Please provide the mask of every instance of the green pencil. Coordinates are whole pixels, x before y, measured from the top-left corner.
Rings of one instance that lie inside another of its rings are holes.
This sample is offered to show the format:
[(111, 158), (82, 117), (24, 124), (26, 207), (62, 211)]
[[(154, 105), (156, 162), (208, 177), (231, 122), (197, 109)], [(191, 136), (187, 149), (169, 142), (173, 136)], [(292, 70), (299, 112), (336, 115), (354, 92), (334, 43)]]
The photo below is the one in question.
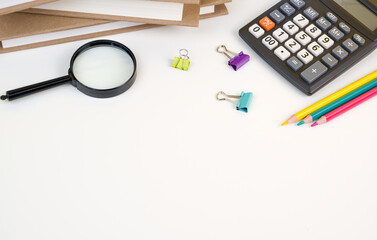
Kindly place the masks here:
[(324, 115), (335, 109), (352, 100), (368, 91), (377, 86), (377, 77), (376, 79), (368, 83), (353, 91), (348, 94), (329, 104), (313, 113), (309, 115), (303, 120), (297, 124), (299, 126), (305, 124), (305, 123), (309, 123), (318, 119)]

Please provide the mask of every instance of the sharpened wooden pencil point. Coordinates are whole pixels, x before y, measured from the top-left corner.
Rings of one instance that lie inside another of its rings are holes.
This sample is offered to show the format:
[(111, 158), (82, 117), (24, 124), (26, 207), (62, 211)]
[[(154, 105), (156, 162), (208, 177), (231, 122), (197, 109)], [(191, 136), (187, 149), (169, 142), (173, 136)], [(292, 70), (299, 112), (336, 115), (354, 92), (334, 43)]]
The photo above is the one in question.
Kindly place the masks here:
[(297, 117), (298, 116), (294, 115), (290, 117), (287, 121), (282, 124), (282, 126), (292, 123), (298, 122), (297, 121)]
[(315, 123), (310, 126), (313, 127), (314, 127), (318, 125), (318, 123), (316, 121)]

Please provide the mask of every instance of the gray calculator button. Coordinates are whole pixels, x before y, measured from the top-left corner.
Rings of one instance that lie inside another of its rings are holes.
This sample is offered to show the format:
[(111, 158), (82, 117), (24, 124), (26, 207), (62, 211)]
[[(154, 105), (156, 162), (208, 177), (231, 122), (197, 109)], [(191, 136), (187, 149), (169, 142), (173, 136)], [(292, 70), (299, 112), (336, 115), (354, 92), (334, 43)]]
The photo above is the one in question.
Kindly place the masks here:
[(343, 48), (345, 48), (349, 53), (353, 53), (358, 49), (358, 45), (353, 41), (350, 39), (346, 39), (342, 44)]
[(290, 16), (295, 12), (295, 9), (288, 3), (283, 4), (280, 8), (280, 9), (283, 13), (289, 17)]
[(308, 7), (308, 8), (304, 10), (303, 14), (309, 19), (312, 21), (313, 21), (317, 18), (318, 18), (319, 15), (320, 14), (311, 7)]
[(293, 56), (292, 58), (291, 56), (291, 58), (287, 60), (287, 63), (290, 68), (296, 72), (302, 68), (303, 67), (303, 63), (300, 60)]
[(342, 33), (349, 34), (351, 31), (350, 27), (343, 22), (342, 21), (339, 25), (340, 30), (344, 32)]
[(316, 21), (316, 25), (323, 31), (325, 31), (331, 27), (331, 23), (323, 17), (322, 17)]
[(353, 36), (353, 40), (357, 43), (362, 46), (365, 44), (365, 39), (358, 34), (354, 34)]
[(339, 60), (341, 61), (345, 59), (348, 56), (348, 52), (344, 49), (341, 47), (339, 46), (337, 47), (332, 50), (332, 54)]
[(328, 67), (330, 68), (330, 69), (334, 67), (338, 64), (338, 60), (332, 56), (332, 55), (328, 53), (329, 54), (327, 54), (322, 58), (322, 62)]
[(300, 76), (308, 83), (310, 84), (325, 74), (328, 70), (328, 68), (319, 61), (317, 61), (307, 69), (306, 70), (302, 72)]
[(343, 40), (344, 34), (344, 33), (339, 30), (339, 29), (335, 27), (331, 29), (328, 33), (328, 34), (334, 41), (339, 42), (342, 38)]
[(282, 22), (285, 18), (285, 16), (278, 10), (274, 10), (274, 11), (270, 13), (270, 16), (274, 22), (278, 24)]
[(333, 13), (329, 12), (326, 13), (326, 18), (331, 22), (334, 24), (335, 23), (339, 20), (338, 19)]
[(306, 1), (300, 0), (290, 0), (290, 2), (296, 9), (300, 9), (304, 7), (306, 3), (304, 2)]

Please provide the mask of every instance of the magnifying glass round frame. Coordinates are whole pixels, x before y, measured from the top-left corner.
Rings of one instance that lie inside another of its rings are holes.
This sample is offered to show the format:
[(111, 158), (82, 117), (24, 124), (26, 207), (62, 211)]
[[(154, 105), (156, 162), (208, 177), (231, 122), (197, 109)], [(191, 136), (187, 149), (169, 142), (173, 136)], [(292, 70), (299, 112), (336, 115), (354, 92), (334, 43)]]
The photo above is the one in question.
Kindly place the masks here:
[[(129, 48), (122, 44), (118, 42), (110, 40), (96, 40), (98, 41), (93, 41), (86, 44), (80, 47), (73, 55), (71, 59), (70, 66), (68, 73), (71, 80), (72, 85), (76, 87), (80, 91), (85, 94), (92, 97), (101, 98), (107, 98), (114, 97), (123, 93), (129, 89), (134, 83), (136, 78), (136, 72), (137, 66), (136, 59), (133, 53)], [(100, 47), (102, 46), (111, 46), (122, 50), (128, 53), (132, 60), (134, 65), (134, 71), (131, 77), (123, 84), (117, 87), (109, 89), (97, 89), (91, 88), (81, 83), (79, 79), (76, 78), (73, 72), (73, 65), (77, 57), (83, 52), (96, 47)]]

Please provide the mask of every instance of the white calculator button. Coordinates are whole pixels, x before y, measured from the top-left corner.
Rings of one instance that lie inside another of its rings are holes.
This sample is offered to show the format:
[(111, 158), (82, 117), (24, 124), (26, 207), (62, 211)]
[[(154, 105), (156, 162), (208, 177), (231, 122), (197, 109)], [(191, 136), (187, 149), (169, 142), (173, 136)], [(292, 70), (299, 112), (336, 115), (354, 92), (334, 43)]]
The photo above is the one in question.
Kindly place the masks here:
[(295, 37), (295, 38), (300, 44), (304, 46), (310, 43), (311, 42), (311, 38), (308, 34), (303, 31), (300, 31)]
[(308, 64), (310, 62), (314, 59), (313, 55), (310, 54), (306, 49), (302, 49), (297, 55), (297, 56), (304, 64)]
[(262, 36), (265, 32), (258, 24), (256, 24), (252, 25), (249, 29), (249, 31), (254, 37), (258, 38)]
[(326, 49), (328, 49), (334, 45), (334, 41), (327, 35), (325, 34), (323, 35), (319, 38), (318, 39), (319, 44)]
[(301, 45), (296, 41), (292, 38), (290, 38), (290, 39), (286, 41), (284, 45), (285, 45), (285, 46), (290, 52), (295, 53), (301, 48)]
[(316, 26), (313, 24), (312, 24), (308, 26), (305, 30), (311, 37), (315, 39), (316, 38), (321, 35), (322, 31)]
[(308, 45), (308, 50), (316, 57), (323, 53), (324, 51), (324, 49), (316, 42), (314, 42)]
[(276, 39), (275, 39), (270, 35), (269, 35), (265, 37), (262, 41), (265, 46), (271, 50), (277, 47), (278, 43)]
[(276, 56), (277, 56), (283, 61), (284, 61), (289, 58), (291, 54), (290, 53), (287, 49), (282, 46), (281, 46), (277, 48), (276, 48), (274, 52)]
[(297, 16), (293, 18), (294, 23), (298, 25), (301, 28), (303, 28), (309, 24), (309, 20), (304, 16), (302, 14), (298, 14)]
[(283, 25), (283, 29), (291, 35), (293, 35), (299, 31), (299, 27), (291, 21), (289, 21)]
[(273, 32), (273, 37), (275, 37), (279, 42), (283, 42), (288, 39), (289, 36), (283, 29), (279, 28)]

